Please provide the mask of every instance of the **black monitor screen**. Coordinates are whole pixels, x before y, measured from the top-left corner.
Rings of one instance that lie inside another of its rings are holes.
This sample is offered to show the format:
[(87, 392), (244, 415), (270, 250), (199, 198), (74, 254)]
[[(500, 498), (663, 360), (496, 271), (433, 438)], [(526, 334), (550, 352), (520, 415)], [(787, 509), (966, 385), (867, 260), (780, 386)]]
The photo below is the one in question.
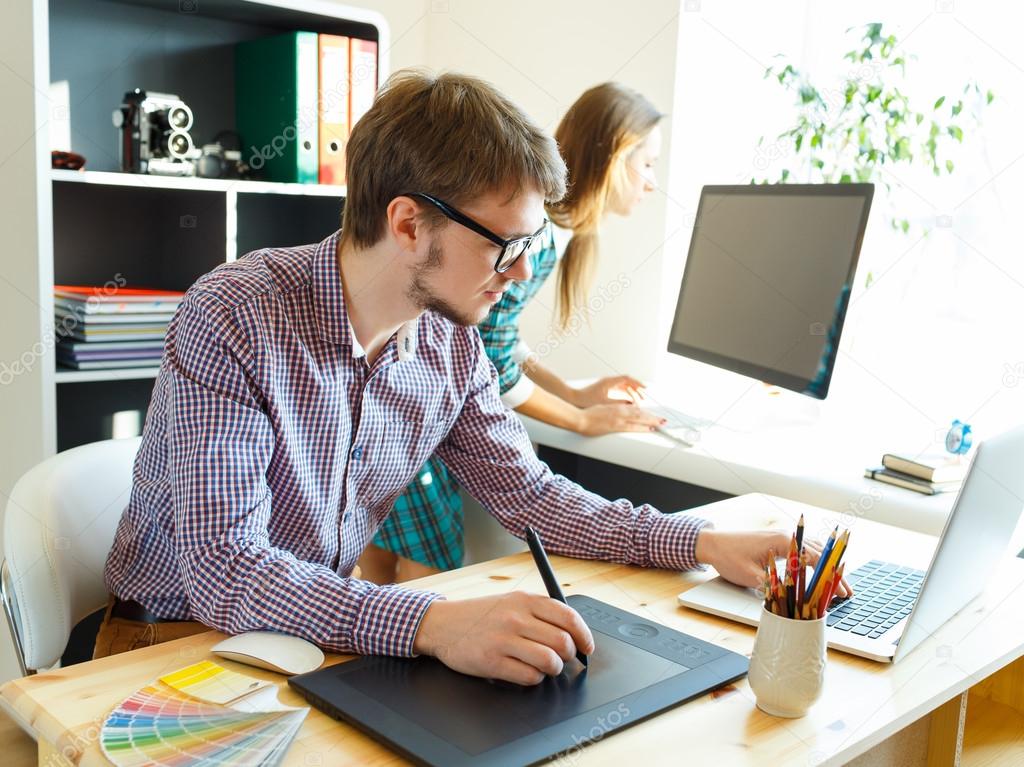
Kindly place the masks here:
[(669, 351), (821, 399), (827, 394), (873, 192), (872, 184), (705, 186), (702, 192), (669, 341)]

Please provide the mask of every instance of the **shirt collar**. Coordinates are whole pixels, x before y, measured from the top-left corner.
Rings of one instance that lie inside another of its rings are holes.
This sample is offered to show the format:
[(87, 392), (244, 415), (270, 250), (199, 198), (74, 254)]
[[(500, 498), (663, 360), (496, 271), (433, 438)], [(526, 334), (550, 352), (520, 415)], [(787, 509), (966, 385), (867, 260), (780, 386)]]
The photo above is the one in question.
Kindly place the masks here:
[[(318, 244), (314, 253), (312, 278), (315, 318), (321, 338), (333, 343), (351, 347), (353, 358), (365, 357), (365, 351), (356, 337), (347, 312), (341, 277), (338, 266), (337, 253), (340, 234), (340, 229)], [(414, 358), (418, 331), (418, 317), (401, 325), (396, 335), (398, 361)]]

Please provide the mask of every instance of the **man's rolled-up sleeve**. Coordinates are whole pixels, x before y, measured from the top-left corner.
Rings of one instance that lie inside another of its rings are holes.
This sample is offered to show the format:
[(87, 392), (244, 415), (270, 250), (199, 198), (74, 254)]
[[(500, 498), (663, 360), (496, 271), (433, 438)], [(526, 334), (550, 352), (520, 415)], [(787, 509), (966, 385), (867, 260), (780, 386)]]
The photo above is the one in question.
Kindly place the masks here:
[(541, 532), (546, 548), (553, 553), (577, 557), (680, 570), (699, 568), (695, 552), (697, 537), (708, 521), (684, 514), (663, 514), (648, 505), (635, 506), (625, 499), (609, 501), (554, 473), (535, 456), (525, 429), (518, 417), (503, 406), (498, 393), (497, 376), (477, 339), (473, 350), (473, 334), (467, 334), (468, 353), (476, 357), (471, 386), (462, 412), (438, 452), (460, 483), (511, 533), (522, 539), (527, 524)]

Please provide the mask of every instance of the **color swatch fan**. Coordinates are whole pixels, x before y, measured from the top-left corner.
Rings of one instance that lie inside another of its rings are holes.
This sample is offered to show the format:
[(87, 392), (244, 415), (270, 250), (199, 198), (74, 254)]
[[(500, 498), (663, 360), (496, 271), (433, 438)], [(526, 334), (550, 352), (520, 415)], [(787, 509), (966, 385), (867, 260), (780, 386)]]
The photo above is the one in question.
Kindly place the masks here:
[[(125, 700), (108, 716), (101, 733), (102, 750), (114, 764), (126, 767), (157, 764), (172, 767), (203, 764), (243, 765), (275, 765), (280, 763), (309, 709), (286, 708), (276, 702), (276, 688), (262, 681), (229, 671), (213, 663), (203, 662), (166, 676), (138, 691)], [(265, 710), (254, 710), (251, 694), (260, 691), (271, 695), (257, 694)], [(231, 705), (215, 701), (230, 697)]]

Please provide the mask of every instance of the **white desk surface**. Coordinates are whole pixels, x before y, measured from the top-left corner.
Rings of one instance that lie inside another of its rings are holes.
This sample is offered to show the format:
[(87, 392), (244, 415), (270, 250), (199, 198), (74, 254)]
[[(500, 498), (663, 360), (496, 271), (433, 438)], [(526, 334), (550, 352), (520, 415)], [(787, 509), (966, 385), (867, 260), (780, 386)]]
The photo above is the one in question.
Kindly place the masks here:
[[(940, 534), (956, 493), (929, 496), (864, 478), (864, 468), (880, 465), (883, 452), (897, 452), (899, 448), (885, 437), (857, 427), (856, 423), (841, 423), (813, 416), (815, 402), (808, 402), (809, 417), (802, 417), (798, 409), (791, 423), (783, 419), (753, 430), (730, 428), (728, 419), (704, 431), (694, 447), (687, 447), (659, 433), (623, 433), (590, 438), (526, 417), (522, 418), (533, 443), (735, 495), (757, 492), (783, 497), (839, 512), (850, 520), (863, 518), (933, 535)], [(701, 412), (679, 408), (698, 417)]]

